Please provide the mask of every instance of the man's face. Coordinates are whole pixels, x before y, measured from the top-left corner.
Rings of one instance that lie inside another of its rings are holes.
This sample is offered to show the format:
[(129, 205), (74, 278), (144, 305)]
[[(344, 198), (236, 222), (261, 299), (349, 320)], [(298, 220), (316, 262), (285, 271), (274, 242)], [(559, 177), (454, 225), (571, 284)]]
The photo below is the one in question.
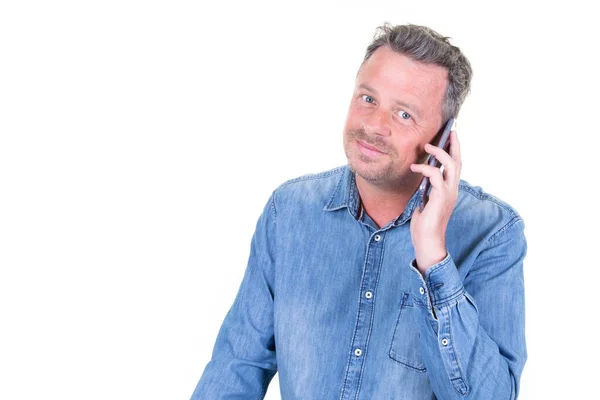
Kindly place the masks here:
[(344, 148), (350, 168), (361, 178), (383, 188), (395, 189), (419, 179), (411, 170), (409, 164), (423, 161), (424, 145), (432, 140), (440, 129), (443, 122), (441, 112), (443, 100), (447, 84), (447, 71), (443, 67), (416, 62), (405, 56), (382, 46), (364, 63), (356, 79), (356, 84), (344, 129)]

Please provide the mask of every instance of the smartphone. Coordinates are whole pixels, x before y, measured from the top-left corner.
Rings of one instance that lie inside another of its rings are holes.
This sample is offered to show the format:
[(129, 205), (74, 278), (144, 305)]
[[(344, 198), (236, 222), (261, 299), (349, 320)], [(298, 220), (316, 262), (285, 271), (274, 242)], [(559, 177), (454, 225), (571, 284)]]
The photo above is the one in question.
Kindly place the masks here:
[[(438, 134), (432, 143), (437, 140), (436, 146), (448, 151), (450, 140), (449, 140), (451, 129), (454, 123), (454, 118), (450, 118), (446, 123), (443, 128)], [(419, 210), (422, 212), (429, 199), (429, 193), (431, 188), (431, 184), (428, 177), (424, 177), (418, 189)], [(441, 164), (434, 156), (430, 154), (426, 162), (428, 164), (439, 168)]]

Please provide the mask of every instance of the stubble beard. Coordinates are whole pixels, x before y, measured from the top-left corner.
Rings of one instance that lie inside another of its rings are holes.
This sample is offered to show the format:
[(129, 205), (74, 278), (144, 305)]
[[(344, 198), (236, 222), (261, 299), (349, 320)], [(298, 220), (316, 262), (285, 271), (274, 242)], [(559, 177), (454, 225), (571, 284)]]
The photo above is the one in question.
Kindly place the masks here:
[[(394, 180), (394, 172), (393, 168), (394, 162), (397, 158), (394, 151), (384, 142), (376, 137), (369, 137), (363, 129), (351, 129), (346, 132), (344, 143), (344, 148), (350, 170), (363, 179), (376, 185), (389, 184), (390, 180)], [(356, 140), (359, 140), (375, 147), (386, 153), (385, 160), (371, 158), (361, 153), (357, 146)]]
[[(385, 182), (390, 178), (391, 166), (375, 166), (376, 162), (361, 154), (356, 154), (350, 155), (346, 153), (350, 170), (363, 179), (372, 183), (379, 183), (381, 184)], [(357, 168), (357, 164), (356, 159), (360, 160), (361, 165)]]

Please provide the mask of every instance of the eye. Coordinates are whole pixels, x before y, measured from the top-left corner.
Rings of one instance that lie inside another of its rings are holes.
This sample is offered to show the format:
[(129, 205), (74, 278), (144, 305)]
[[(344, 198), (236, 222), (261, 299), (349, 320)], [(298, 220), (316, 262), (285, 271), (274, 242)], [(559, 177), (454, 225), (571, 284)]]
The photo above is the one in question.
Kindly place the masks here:
[(409, 115), (407, 112), (403, 111), (399, 111), (398, 114), (401, 118), (407, 120), (411, 119), (410, 113)]
[(362, 95), (361, 97), (365, 102), (370, 103), (374, 103), (374, 100), (371, 96), (367, 95)]

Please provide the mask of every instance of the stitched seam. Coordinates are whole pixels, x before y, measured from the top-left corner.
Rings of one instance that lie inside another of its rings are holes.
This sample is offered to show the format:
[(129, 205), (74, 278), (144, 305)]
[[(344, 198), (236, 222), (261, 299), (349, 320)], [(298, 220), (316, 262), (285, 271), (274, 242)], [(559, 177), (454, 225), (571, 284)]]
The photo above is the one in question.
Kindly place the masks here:
[(474, 197), (480, 200), (484, 200), (490, 201), (509, 212), (514, 216), (517, 215), (514, 209), (498, 199), (486, 193), (480, 193), (476, 191), (470, 187), (465, 185), (459, 184), (459, 189), (463, 190)]
[(275, 224), (277, 216), (277, 212), (275, 203), (275, 199), (276, 191), (274, 191), (271, 198), (270, 206), (274, 221), (273, 223)]
[(435, 265), (429, 268), (426, 273), (426, 277), (423, 278), (426, 280), (431, 281), (431, 275), (436, 273), (435, 272), (443, 267), (449, 263), (451, 259), (451, 255), (448, 253), (444, 259)]
[(404, 304), (409, 293), (405, 292), (404, 291), (400, 306), (396, 323), (392, 337), (392, 342), (391, 340), (389, 352), (390, 354), (392, 351), (393, 345), (395, 338), (399, 321), (401, 315), (404, 308)]
[(278, 235), (276, 231), (277, 215), (275, 200), (275, 196), (276, 194), (274, 190), (271, 199), (271, 208), (273, 216), (273, 223), (272, 227), (273, 231), (273, 236), (271, 239), (273, 245), (271, 249), (272, 253), (273, 261), (272, 275), (273, 274), (272, 288), (273, 294), (273, 301), (275, 300), (275, 296), (276, 288), (275, 288), (277, 281), (277, 266), (278, 254), (279, 246), (277, 246), (277, 241)]
[[(365, 359), (366, 359), (368, 351), (370, 338), (372, 332), (375, 310), (376, 300), (372, 300), (371, 303), (371, 310), (372, 308), (371, 317), (369, 323), (369, 328), (366, 339), (364, 355)], [(380, 244), (381, 248), (380, 260), (379, 262), (377, 275), (375, 283), (375, 287), (373, 289), (374, 293), (377, 293), (377, 289), (381, 271), (381, 266), (383, 261), (385, 249), (384, 244), (387, 236), (386, 234)], [(357, 400), (359, 395), (362, 381), (363, 373), (366, 363), (367, 362), (363, 359), (361, 370), (357, 387), (356, 398)], [(378, 296), (374, 296), (371, 298), (376, 299)], [(362, 291), (359, 296), (362, 298)]]
[(452, 319), (450, 315), (451, 311), (449, 306), (448, 308), (448, 320), (449, 334), (451, 338), (451, 342), (452, 350), (454, 354), (454, 358), (459, 372), (459, 376), (465, 385), (466, 389), (464, 394), (460, 393), (456, 388), (454, 384), (452, 385), (454, 389), (458, 394), (462, 396), (466, 396), (469, 392), (469, 388), (464, 378), (464, 375), (459, 361), (458, 354), (454, 345), (454, 336), (452, 332), (453, 328), (452, 327)]
[(335, 189), (333, 193), (330, 198), (325, 207), (325, 209), (331, 206), (331, 204), (333, 200), (336, 196), (339, 191), (343, 181), (342, 179), (339, 179)]
[(417, 372), (422, 373), (426, 372), (426, 368), (421, 369), (402, 362), (390, 356), (390, 359), (395, 362), (401, 365), (406, 368), (408, 368), (412, 370)]
[[(348, 380), (348, 375), (351, 362), (351, 358), (353, 355), (352, 351), (352, 347), (354, 344), (356, 338), (358, 322), (360, 320), (361, 310), (360, 304), (362, 293), (359, 293), (357, 308), (358, 310), (354, 326), (355, 327), (353, 333), (352, 339), (350, 345), (350, 353), (347, 364), (344, 376), (344, 382), (342, 388), (341, 395), (342, 397), (345, 392)], [(367, 246), (367, 252), (365, 255), (365, 260), (363, 264), (363, 269), (361, 277), (361, 282), (363, 282), (365, 275), (366, 270), (365, 266), (369, 256), (370, 250)]]
[(432, 307), (435, 306), (442, 306), (448, 304), (452, 302), (464, 294), (465, 291), (464, 286), (462, 288), (452, 295), (445, 298), (443, 300), (435, 301), (432, 303)]
[(310, 180), (315, 180), (320, 179), (327, 178), (338, 173), (343, 170), (346, 166), (340, 166), (328, 171), (326, 171), (314, 174), (309, 174), (288, 180), (281, 184), (280, 187), (286, 186), (293, 183), (305, 181)]
[(511, 228), (520, 221), (522, 221), (522, 219), (518, 216), (516, 216), (512, 219), (502, 227), (496, 232), (488, 239), (488, 243), (490, 243), (503, 234), (509, 229)]
[[(408, 364), (409, 360), (397, 355), (393, 348), (394, 343), (398, 325), (403, 312), (405, 312), (407, 308), (412, 307), (407, 304), (407, 300), (410, 295), (408, 292), (404, 292), (403, 295), (394, 330), (388, 353), (388, 357), (393, 361), (405, 367), (417, 372), (422, 373), (426, 372), (428, 370), (425, 368), (419, 368), (415, 366)], [(400, 358), (406, 360), (406, 362), (401, 361), (397, 358)]]

